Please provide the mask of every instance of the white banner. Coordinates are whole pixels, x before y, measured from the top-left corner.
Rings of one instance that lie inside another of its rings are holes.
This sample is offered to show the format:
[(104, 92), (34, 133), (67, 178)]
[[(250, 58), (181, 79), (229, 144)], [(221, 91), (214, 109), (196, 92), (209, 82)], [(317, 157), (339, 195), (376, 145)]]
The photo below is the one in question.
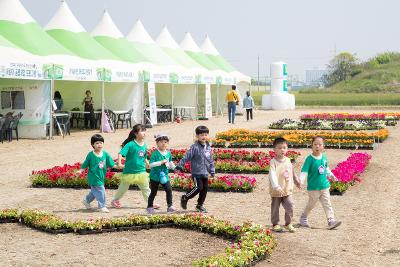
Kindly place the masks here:
[(149, 100), (150, 116), (151, 124), (157, 124), (157, 113), (156, 100), (155, 83), (151, 82), (149, 82), (148, 85), (148, 94)]
[(43, 81), (35, 80), (37, 81), (25, 80), (7, 80), (0, 80), (1, 104), (0, 110), (3, 115), (9, 112), (14, 112), (13, 115), (17, 115), (20, 111), (23, 115), (20, 121), (20, 125), (34, 125), (47, 124), (49, 121), (50, 93), (50, 81)]
[(155, 83), (169, 83), (169, 77), (168, 73), (151, 73), (151, 77), (150, 80)]
[(43, 79), (43, 72), (42, 65), (40, 64), (28, 63), (9, 62), (5, 63), (0, 63), (0, 78), (7, 78), (28, 79), (36, 80), (39, 79)]
[(179, 84), (194, 84), (196, 83), (196, 79), (195, 75), (189, 75), (181, 74), (183, 75), (179, 75)]
[(205, 117), (207, 118), (211, 118), (212, 116), (212, 105), (211, 92), (211, 88), (210, 84), (206, 84), (205, 87)]

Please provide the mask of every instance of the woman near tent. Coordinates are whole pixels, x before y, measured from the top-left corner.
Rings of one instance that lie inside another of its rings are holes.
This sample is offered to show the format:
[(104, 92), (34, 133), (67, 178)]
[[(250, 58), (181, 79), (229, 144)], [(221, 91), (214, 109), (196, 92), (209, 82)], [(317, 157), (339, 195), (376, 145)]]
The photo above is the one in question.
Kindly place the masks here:
[(56, 105), (57, 109), (56, 111), (61, 111), (63, 107), (63, 100), (61, 95), (59, 91), (55, 91), (54, 96), (54, 101)]
[(90, 122), (90, 126), (93, 130), (95, 127), (94, 110), (93, 106), (94, 102), (93, 101), (93, 97), (91, 96), (91, 92), (90, 90), (86, 90), (85, 94), (86, 94), (85, 98), (84, 98), (82, 103), (84, 106), (84, 126), (85, 128), (89, 128), (89, 120)]

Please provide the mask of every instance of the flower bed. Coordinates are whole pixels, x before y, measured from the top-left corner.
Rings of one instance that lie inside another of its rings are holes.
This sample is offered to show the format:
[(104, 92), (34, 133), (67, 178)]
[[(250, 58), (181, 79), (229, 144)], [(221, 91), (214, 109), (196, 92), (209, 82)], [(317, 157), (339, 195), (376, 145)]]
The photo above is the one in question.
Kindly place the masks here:
[(369, 114), (361, 113), (324, 113), (304, 114), (300, 116), (300, 120), (325, 120), (344, 121), (348, 121), (371, 120), (382, 120), (386, 121), (386, 125), (394, 126), (398, 123), (396, 121), (400, 119), (400, 113), (396, 112), (384, 112), (380, 113), (373, 113)]
[(180, 215), (158, 215), (148, 216), (132, 215), (127, 217), (123, 217), (108, 219), (103, 218), (94, 220), (66, 221), (53, 214), (37, 210), (26, 210), (21, 212), (9, 209), (0, 211), (0, 218), (7, 217), (12, 217), (24, 224), (35, 229), (52, 233), (61, 233), (74, 232), (82, 234), (110, 232), (113, 231), (136, 230), (165, 227), (174, 227), (194, 230), (225, 238), (232, 240), (231, 245), (225, 249), (225, 252), (204, 259), (200, 259), (193, 262), (193, 266), (249, 266), (268, 257), (276, 246), (276, 242), (269, 229), (265, 229), (260, 225), (248, 222), (239, 225), (235, 225), (227, 221), (215, 219), (214, 217), (196, 213)]
[[(215, 163), (216, 171), (220, 173), (268, 173), (270, 159), (276, 155), (273, 151), (265, 152), (242, 150), (216, 149), (214, 151), (216, 160)], [(30, 177), (33, 187), (51, 187), (74, 188), (88, 188), (86, 178), (87, 174), (87, 170), (81, 174), (76, 173), (80, 168), (81, 163), (77, 162), (72, 165), (65, 164), (62, 166), (56, 166), (49, 169), (37, 171), (33, 171)], [(255, 186), (255, 178), (241, 175), (226, 175), (222, 176), (217, 176), (213, 179), (209, 179), (209, 187), (211, 190), (220, 191), (245, 192), (252, 191)], [(192, 187), (191, 179), (188, 174), (171, 174), (171, 180), (172, 187), (176, 190), (185, 190)], [(106, 188), (117, 188), (119, 183), (118, 179), (113, 177), (117, 170), (107, 170), (105, 182)], [(288, 151), (286, 155), (294, 162), (301, 153), (294, 151)], [(182, 158), (186, 150), (172, 150), (173, 154), (177, 159)], [(186, 173), (190, 172), (190, 162), (187, 162), (183, 168)]]
[(345, 121), (316, 120), (308, 120), (298, 121), (290, 119), (282, 119), (269, 125), (270, 129), (295, 130), (353, 130), (357, 131), (364, 130), (374, 130), (386, 128), (385, 121), (381, 120), (373, 121), (373, 120), (349, 122)]
[(332, 148), (355, 149), (373, 149), (375, 143), (384, 141), (388, 137), (389, 133), (388, 129), (383, 129), (372, 132), (356, 131), (358, 132), (343, 131), (339, 132), (325, 131), (253, 131), (245, 129), (234, 129), (217, 133), (215, 142), (216, 144), (220, 145), (224, 143), (226, 147), (239, 146), (246, 147), (248, 143), (257, 144), (262, 147), (272, 147), (273, 140), (278, 137), (284, 137), (289, 143), (289, 147), (310, 147), (312, 138), (317, 135), (325, 138), (325, 148)]
[[(261, 151), (242, 150), (224, 149), (213, 149), (213, 156), (215, 161), (229, 159), (231, 159), (239, 161), (243, 161), (256, 162), (257, 160), (261, 160), (267, 158), (273, 158), (275, 155), (275, 151), (271, 150), (267, 152)], [(170, 149), (173, 159), (173, 160), (177, 161), (183, 158), (188, 149)], [(295, 151), (289, 150), (287, 155), (290, 159), (294, 160), (301, 154)], [(149, 156), (151, 156), (151, 152), (157, 148), (153, 148), (153, 149), (149, 151)]]
[[(53, 187), (60, 188), (88, 188), (86, 176), (87, 172), (80, 174), (76, 172), (80, 167), (80, 163), (72, 165), (57, 166), (50, 169), (39, 171), (33, 171), (30, 177), (33, 187), (45, 187), (49, 188)], [(221, 176), (217, 176), (209, 179), (209, 186), (210, 190), (225, 192), (252, 192), (256, 185), (256, 178), (240, 175), (225, 175)], [(170, 174), (171, 181), (171, 185), (174, 190), (186, 190), (193, 187), (193, 183), (190, 174), (179, 173), (177, 174)], [(109, 170), (108, 169), (105, 181), (105, 188), (118, 188), (119, 183), (119, 179), (113, 175), (116, 173)]]
[(349, 157), (344, 161), (339, 163), (332, 171), (338, 180), (337, 182), (331, 182), (331, 189), (330, 187), (331, 194), (337, 194), (342, 195), (348, 188), (356, 183), (361, 181), (360, 176), (365, 170), (370, 161), (372, 156), (366, 153), (351, 153)]

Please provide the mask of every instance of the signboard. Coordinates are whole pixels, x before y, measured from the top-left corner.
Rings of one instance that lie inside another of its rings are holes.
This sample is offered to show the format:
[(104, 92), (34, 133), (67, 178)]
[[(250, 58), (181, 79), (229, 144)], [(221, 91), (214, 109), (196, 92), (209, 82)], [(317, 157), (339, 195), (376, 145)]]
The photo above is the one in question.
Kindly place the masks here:
[(26, 79), (30, 79), (34, 80), (39, 79), (43, 79), (43, 71), (42, 66), (38, 64), (24, 63), (10, 62), (8, 62), (4, 64), (0, 63), (0, 78), (9, 78)]
[(167, 73), (152, 73), (152, 76), (151, 81), (155, 83), (169, 83), (169, 74)]
[(150, 120), (152, 125), (157, 124), (157, 117), (156, 96), (155, 87), (155, 83), (151, 82), (149, 82), (148, 85), (148, 94), (149, 100), (150, 116)]
[(23, 116), (20, 121), (20, 125), (37, 125), (49, 123), (49, 111), (51, 102), (50, 99), (50, 81), (41, 81), (37, 80), (33, 81), (29, 80), (0, 80), (1, 104), (1, 113), (5, 114), (8, 112), (14, 112), (14, 115), (22, 112)]
[(179, 75), (179, 76), (178, 80), (179, 84), (195, 84), (196, 82), (196, 76), (192, 75), (186, 75), (182, 74), (184, 75)]
[(205, 87), (205, 117), (207, 118), (211, 118), (212, 116), (212, 105), (211, 92), (211, 88), (210, 84), (206, 84)]

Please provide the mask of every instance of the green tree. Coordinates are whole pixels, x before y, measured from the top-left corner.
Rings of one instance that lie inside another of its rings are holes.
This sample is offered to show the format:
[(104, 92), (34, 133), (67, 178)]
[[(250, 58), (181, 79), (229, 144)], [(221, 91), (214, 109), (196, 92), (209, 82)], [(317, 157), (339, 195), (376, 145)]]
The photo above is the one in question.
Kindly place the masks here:
[(323, 80), (325, 86), (331, 86), (352, 76), (353, 72), (357, 70), (358, 60), (355, 55), (347, 52), (342, 52), (334, 57), (328, 64), (328, 71), (326, 75), (324, 75)]

